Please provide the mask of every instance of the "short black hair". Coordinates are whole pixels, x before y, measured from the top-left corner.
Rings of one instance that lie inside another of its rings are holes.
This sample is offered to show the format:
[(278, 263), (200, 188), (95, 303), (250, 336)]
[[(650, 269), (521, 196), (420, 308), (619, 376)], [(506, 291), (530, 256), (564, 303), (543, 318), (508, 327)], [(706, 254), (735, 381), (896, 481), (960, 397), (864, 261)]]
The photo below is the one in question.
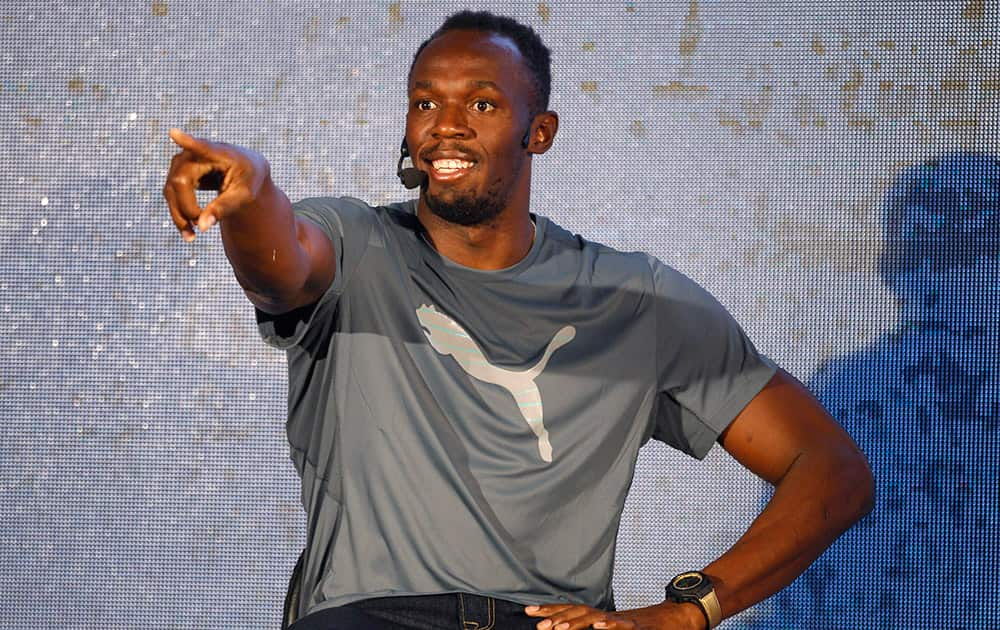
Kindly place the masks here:
[(513, 41), (524, 58), (531, 75), (536, 98), (531, 108), (534, 114), (548, 109), (551, 87), (551, 53), (535, 30), (509, 17), (497, 15), (487, 11), (477, 11), (463, 10), (448, 17), (440, 27), (419, 46), (412, 59), (409, 73), (412, 74), (413, 67), (419, 55), (430, 42), (448, 32), (458, 30), (469, 30), (497, 34)]

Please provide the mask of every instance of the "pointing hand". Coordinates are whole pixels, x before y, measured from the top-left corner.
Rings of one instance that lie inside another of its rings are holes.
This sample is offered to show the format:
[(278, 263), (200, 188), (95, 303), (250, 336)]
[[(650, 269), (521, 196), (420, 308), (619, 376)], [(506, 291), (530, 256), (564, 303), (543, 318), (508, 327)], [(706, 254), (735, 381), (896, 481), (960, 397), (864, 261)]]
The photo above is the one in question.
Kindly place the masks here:
[[(172, 159), (163, 193), (168, 205), (172, 220), (186, 242), (194, 241), (196, 230), (205, 231), (217, 222), (251, 205), (270, 175), (269, 164), (261, 154), (239, 146), (193, 137), (176, 128), (169, 130), (170, 139), (182, 149)], [(202, 208), (198, 205), (195, 190), (219, 190), (218, 196)]]

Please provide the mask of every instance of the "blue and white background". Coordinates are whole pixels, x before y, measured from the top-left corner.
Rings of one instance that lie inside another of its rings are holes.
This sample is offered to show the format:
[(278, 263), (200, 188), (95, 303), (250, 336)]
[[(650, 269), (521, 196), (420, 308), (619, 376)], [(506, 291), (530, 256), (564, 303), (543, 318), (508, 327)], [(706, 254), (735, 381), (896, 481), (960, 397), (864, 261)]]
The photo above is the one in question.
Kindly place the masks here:
[[(0, 628), (277, 628), (287, 579), (304, 539), (297, 484), (284, 441), (284, 356), (258, 341), (250, 308), (230, 272), (216, 231), (187, 245), (176, 235), (160, 193), (171, 153), (168, 127), (252, 147), (269, 157), (275, 181), (292, 197), (345, 193), (376, 203), (407, 197), (393, 175), (405, 112), (405, 75), (414, 49), (448, 14), (467, 5), (508, 13), (535, 27), (554, 52), (553, 100), (562, 125), (553, 151), (535, 161), (533, 209), (596, 241), (652, 253), (704, 284), (732, 311), (763, 351), (809, 385), (872, 459), (879, 494), (877, 508), (789, 590), (727, 623), (729, 628), (1000, 628), (998, 478), (1000, 474), (1000, 263), (997, 258), (1000, 214), (1000, 21), (996, 0), (550, 2), (42, 2), (29, 0), (0, 8)], [(709, 562), (737, 539), (766, 500), (767, 488), (716, 450), (702, 463), (650, 443), (643, 451), (620, 534), (615, 586), (619, 608), (655, 603), (670, 575)]]

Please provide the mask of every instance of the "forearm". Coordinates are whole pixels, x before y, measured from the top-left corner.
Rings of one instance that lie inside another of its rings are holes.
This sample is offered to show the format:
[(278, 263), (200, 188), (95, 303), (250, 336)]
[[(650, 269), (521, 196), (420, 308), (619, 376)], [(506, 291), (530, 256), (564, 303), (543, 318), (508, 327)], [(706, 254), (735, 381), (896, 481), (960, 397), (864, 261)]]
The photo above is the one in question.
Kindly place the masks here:
[(268, 177), (255, 198), (220, 222), (224, 249), (240, 285), (248, 292), (280, 302), (287, 301), (302, 290), (308, 279), (310, 266), (307, 253), (299, 237), (299, 227), (287, 197)]
[(789, 584), (809, 566), (835, 539), (871, 509), (873, 499), (872, 478), (864, 458), (858, 453), (844, 453), (838, 457), (832, 457), (827, 453), (810, 455), (804, 452), (789, 468), (777, 485), (773, 497), (748, 530), (732, 548), (705, 568), (704, 572), (712, 578), (724, 616), (728, 617), (774, 594)]

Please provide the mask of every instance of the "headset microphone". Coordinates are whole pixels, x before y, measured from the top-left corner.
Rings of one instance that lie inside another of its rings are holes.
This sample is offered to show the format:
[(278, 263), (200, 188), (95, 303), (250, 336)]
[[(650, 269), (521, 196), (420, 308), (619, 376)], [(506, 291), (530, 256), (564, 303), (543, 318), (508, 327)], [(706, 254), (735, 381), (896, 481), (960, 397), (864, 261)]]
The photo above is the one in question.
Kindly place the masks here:
[(402, 167), (404, 159), (410, 156), (405, 138), (401, 145), (401, 152), (397, 167), (397, 175), (405, 188), (410, 189), (416, 188), (425, 184), (427, 180), (427, 174), (419, 169), (414, 167), (404, 168)]

